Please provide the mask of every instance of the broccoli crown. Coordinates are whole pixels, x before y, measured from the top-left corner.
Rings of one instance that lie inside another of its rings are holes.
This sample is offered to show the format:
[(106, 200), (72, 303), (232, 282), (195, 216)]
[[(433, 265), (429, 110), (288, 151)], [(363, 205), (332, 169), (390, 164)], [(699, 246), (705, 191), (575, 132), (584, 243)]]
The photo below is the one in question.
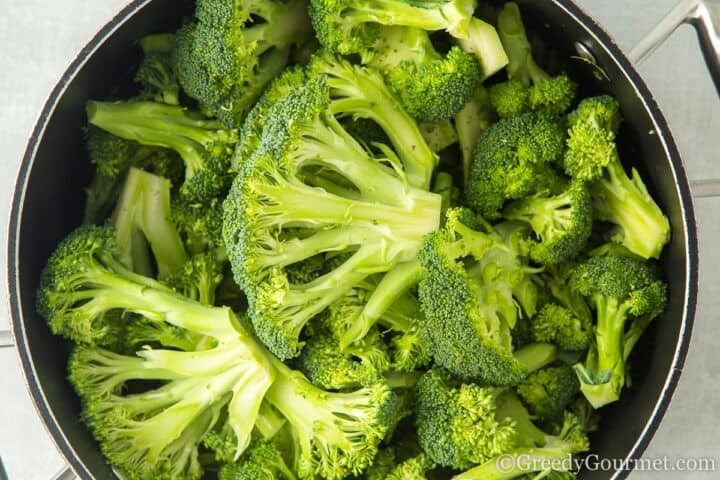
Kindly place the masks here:
[(550, 164), (563, 156), (566, 133), (563, 122), (555, 116), (542, 112), (540, 113), (529, 113), (502, 119), (483, 132), (478, 140), (470, 170), (465, 196), (466, 203), (488, 220), (494, 220), (500, 217), (499, 211), (507, 200), (523, 198), (535, 192), (550, 169)]
[(493, 108), (501, 118), (503, 118), (528, 112), (529, 110), (529, 89), (523, 84), (516, 80), (510, 80), (508, 81), (496, 84), (490, 87), (489, 92), (489, 98)]
[(563, 412), (580, 391), (580, 386), (575, 373), (571, 367), (564, 365), (555, 367), (547, 367), (532, 373), (515, 389), (518, 395), (527, 407), (531, 414), (544, 420), (551, 421), (562, 416)]
[(213, 252), (196, 254), (192, 257), (177, 271), (168, 278), (166, 282), (176, 291), (186, 297), (199, 302), (205, 305), (215, 305), (215, 292), (217, 288), (223, 280), (223, 262), (219, 261)]
[[(400, 168), (395, 155), (388, 146), (384, 149), (385, 159), (375, 158), (345, 131), (334, 114), (342, 114), (342, 106), (377, 109), (369, 96), (362, 97), (363, 85), (352, 83), (357, 92), (349, 102), (330, 100), (329, 78), (319, 74), (302, 87), (294, 90), (272, 108), (266, 119), (258, 151), (246, 162), (225, 202), (224, 236), (237, 281), (248, 292), (249, 314), (258, 335), (273, 353), (285, 359), (297, 356), (302, 346), (299, 336), (306, 323), (368, 276), (390, 270), (399, 262), (413, 257), (419, 248), (424, 235), (436, 229), (439, 223), (441, 200), (439, 196), (413, 187), (381, 164), (386, 161)], [(327, 252), (348, 254), (338, 266), (304, 283), (291, 283), (285, 268)], [(354, 190), (346, 194), (346, 188), (319, 188), (304, 181), (303, 172), (309, 167), (327, 169), (353, 186)], [(347, 74), (352, 75), (356, 70), (348, 67)]]
[(215, 121), (200, 119), (194, 114), (179, 107), (150, 102), (106, 103), (90, 101), (87, 106), (88, 119), (90, 123), (122, 138), (139, 142), (144, 145), (168, 148), (176, 151), (185, 163), (185, 178), (179, 192), (185, 197), (194, 201), (207, 201), (226, 192), (231, 179), (229, 175), (230, 159), (237, 140), (237, 131), (225, 129), (222, 124)]
[(609, 95), (584, 99), (575, 110), (568, 116), (569, 128), (568, 148), (564, 157), (564, 168), (567, 174), (574, 178), (585, 181), (592, 181), (601, 177), (605, 168), (618, 159), (617, 148), (615, 142), (616, 135), (622, 121), (619, 102)]
[(132, 164), (140, 145), (136, 143), (114, 135), (100, 128), (90, 125), (86, 132), (86, 147), (90, 157), (91, 162), (95, 165), (98, 173), (107, 177), (117, 177), (127, 172)]
[(442, 230), (428, 236), (418, 257), (427, 274), (420, 282), (419, 294), (426, 320), (420, 323), (421, 331), (427, 340), (436, 363), (462, 378), (479, 379), (491, 385), (511, 385), (520, 381), (525, 373), (525, 367), (513, 357), (511, 329), (515, 326), (518, 315), (518, 304), (513, 295), (514, 290), (526, 280), (527, 266), (512, 245), (508, 245), (498, 232), (485, 233), (471, 229), (473, 216), (462, 210), (449, 210), (446, 225)]
[(171, 219), (180, 232), (189, 251), (195, 254), (211, 251), (217, 252), (225, 246), (222, 235), (223, 221), (223, 202), (218, 199), (213, 199), (208, 202), (195, 202), (180, 198), (175, 200), (171, 206)]
[(464, 469), (499, 455), (512, 448), (517, 442), (517, 433), (511, 419), (496, 419), (496, 397), (502, 392), (497, 388), (484, 388), (471, 384), (461, 385), (452, 379), (448, 373), (438, 368), (433, 368), (422, 377), (416, 387), (417, 416), (416, 423), (420, 444), (429, 459), (442, 466)]
[(399, 0), (365, 0), (359, 1), (337, 0), (310, 0), (310, 17), (318, 39), (324, 47), (341, 54), (360, 54), (366, 57), (373, 48), (380, 33), (380, 25), (413, 27), (430, 31), (445, 30), (457, 37), (466, 38), (469, 34), (470, 23), (475, 6), (475, 2), (471, 0), (446, 0), (438, 1), (422, 0), (410, 2)]
[(465, 52), (460, 47), (453, 47), (443, 56), (435, 50), (428, 34), (425, 30), (403, 27), (383, 27), (373, 50), (370, 65), (384, 72), (388, 82), (400, 99), (403, 106), (411, 116), (420, 121), (435, 122), (451, 118), (465, 105), (474, 92), (480, 80), (481, 74), (480, 65), (473, 55)]
[(341, 350), (337, 339), (330, 334), (316, 333), (307, 342), (298, 360), (298, 366), (316, 386), (326, 389), (338, 390), (370, 385), (376, 382), (390, 367), (390, 359), (385, 345), (379, 332), (375, 328), (359, 342), (352, 345), (345, 350)]
[(177, 77), (174, 71), (172, 55), (168, 52), (151, 52), (146, 54), (135, 75), (135, 81), (143, 88), (139, 98), (164, 103), (170, 105), (180, 105), (180, 88)]
[(550, 196), (545, 192), (513, 202), (505, 207), (503, 215), (506, 219), (523, 221), (531, 225), (539, 241), (533, 248), (531, 254), (533, 260), (545, 265), (554, 265), (571, 260), (581, 253), (585, 247), (592, 231), (593, 217), (592, 200), (588, 188), (581, 182), (573, 182), (565, 191), (558, 195)]
[(544, 305), (538, 314), (531, 319), (530, 330), (532, 339), (537, 342), (544, 342), (556, 344), (560, 349), (570, 351), (583, 351), (588, 347), (592, 334), (587, 323), (579, 318), (568, 309), (552, 302)]
[(575, 98), (577, 86), (565, 73), (558, 76), (542, 80), (529, 87), (517, 80), (510, 80), (494, 85), (490, 89), (490, 100), (493, 107), (500, 117), (507, 117), (533, 111), (543, 111), (555, 114), (562, 114), (568, 111)]
[(427, 455), (422, 453), (417, 456), (404, 461), (395, 467), (385, 478), (385, 480), (427, 480), (426, 473), (435, 467), (435, 463), (429, 459)]
[(195, 21), (188, 23), (177, 33), (176, 46), (174, 54), (176, 68), (180, 82), (187, 94), (211, 109), (220, 120), (229, 126), (239, 126), (245, 115), (272, 79), (284, 69), (288, 61), (290, 45), (303, 43), (312, 34), (307, 14), (307, 2), (303, 0), (284, 2), (272, 0), (202, 0), (197, 2)]
[(271, 441), (257, 441), (243, 454), (241, 458), (234, 462), (224, 464), (220, 469), (217, 480), (297, 480), (296, 476), (287, 465), (277, 445)]

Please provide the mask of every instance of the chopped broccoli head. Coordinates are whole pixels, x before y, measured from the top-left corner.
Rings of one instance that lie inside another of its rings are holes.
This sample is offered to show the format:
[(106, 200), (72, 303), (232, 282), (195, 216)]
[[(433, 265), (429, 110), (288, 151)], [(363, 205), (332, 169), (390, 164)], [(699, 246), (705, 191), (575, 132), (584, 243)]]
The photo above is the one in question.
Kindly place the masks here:
[(543, 420), (552, 421), (560, 417), (571, 402), (580, 391), (580, 385), (575, 373), (572, 368), (566, 365), (554, 367), (548, 367), (531, 373), (521, 384), (516, 387), (516, 391), (532, 415), (536, 416)]
[(218, 480), (260, 480), (264, 479), (283, 480), (297, 480), (298, 478), (287, 464), (278, 446), (273, 441), (257, 441), (236, 461), (224, 464), (220, 469), (218, 476)]
[(490, 87), (489, 92), (489, 98), (492, 106), (499, 116), (503, 118), (528, 112), (529, 110), (529, 90), (522, 82), (515, 80), (508, 81), (496, 84)]
[(213, 252), (197, 254), (193, 256), (177, 271), (168, 278), (167, 282), (172, 288), (186, 297), (194, 300), (206, 305), (215, 305), (215, 293), (223, 278), (223, 270), (224, 264), (216, 256)]
[(389, 472), (389, 474), (383, 479), (388, 480), (427, 480), (426, 473), (435, 467), (435, 463), (431, 460), (423, 452), (417, 456), (410, 458), (402, 462)]
[(593, 217), (592, 202), (588, 188), (581, 182), (574, 182), (565, 191), (558, 195), (550, 196), (545, 192), (513, 202), (505, 207), (503, 215), (506, 219), (522, 221), (530, 224), (539, 240), (531, 252), (532, 259), (544, 265), (554, 265), (571, 260), (581, 253), (585, 247), (592, 231)]
[(446, 225), (442, 230), (428, 236), (419, 255), (419, 259), (426, 272), (420, 283), (419, 295), (425, 316), (419, 327), (428, 342), (436, 363), (465, 379), (479, 379), (493, 385), (511, 385), (519, 382), (526, 373), (525, 367), (513, 357), (511, 333), (520, 311), (513, 291), (527, 282), (528, 269), (525, 258), (497, 232), (486, 233), (472, 229), (476, 220), (466, 210), (448, 211)]
[(142, 88), (139, 98), (164, 103), (170, 105), (180, 105), (180, 88), (177, 77), (174, 71), (172, 54), (169, 52), (147, 52), (136, 73), (135, 80)]
[(288, 61), (291, 45), (303, 43), (311, 34), (306, 0), (293, 0), (286, 2), (271, 0), (202, 0), (197, 2), (195, 20), (186, 24), (177, 34), (175, 53), (175, 66), (181, 84), (187, 94), (206, 106), (223, 122), (229, 126), (239, 127), (245, 115), (266, 87), (285, 67)]
[(411, 116), (420, 121), (433, 122), (448, 119), (455, 115), (471, 97), (480, 80), (481, 73), (479, 64), (475, 58), (458, 47), (452, 47), (447, 54), (442, 55), (435, 50), (427, 31), (418, 28), (398, 27), (382, 27), (369, 64), (383, 72), (388, 82), (400, 99), (403, 106)]
[(561, 158), (565, 148), (565, 129), (562, 121), (555, 116), (545, 113), (529, 113), (502, 119), (490, 127), (479, 137), (470, 169), (469, 178), (465, 194), (466, 203), (488, 220), (494, 220), (500, 217), (499, 211), (507, 200), (519, 199), (537, 192), (544, 182), (543, 178), (549, 175), (551, 163)]
[[(411, 186), (405, 181), (401, 164), (390, 147), (384, 147), (384, 158), (374, 158), (344, 129), (336, 117), (348, 109), (360, 108), (372, 111), (393, 109), (392, 105), (376, 103), (376, 84), (364, 85), (365, 71), (351, 67), (327, 65), (346, 73), (351, 78), (337, 81), (320, 74), (276, 104), (268, 113), (258, 149), (245, 164), (225, 202), (224, 236), (237, 281), (248, 293), (249, 314), (258, 335), (273, 353), (285, 359), (297, 356), (302, 346), (300, 334), (307, 322), (370, 275), (390, 271), (397, 263), (414, 258), (424, 235), (437, 229), (440, 220), (441, 196)], [(347, 254), (337, 266), (303, 283), (293, 283), (286, 272), (288, 267), (325, 253)], [(353, 191), (345, 195), (346, 189), (322, 188), (306, 183), (302, 172), (311, 167), (326, 169), (353, 186)], [(342, 82), (358, 91), (350, 100), (332, 100), (330, 85)], [(382, 164), (390, 164), (400, 175)]]
[(224, 243), (222, 235), (223, 221), (223, 203), (221, 199), (214, 199), (204, 202), (196, 202), (181, 198), (174, 200), (171, 206), (170, 218), (177, 227), (182, 236), (188, 250), (194, 254), (209, 252), (214, 252), (219, 258), (224, 257)]
[(507, 117), (533, 111), (544, 111), (557, 114), (563, 114), (569, 110), (575, 97), (577, 86), (565, 73), (556, 77), (542, 80), (529, 87), (517, 80), (510, 80), (494, 85), (490, 89), (490, 98), (493, 107), (500, 117)]
[(663, 313), (667, 300), (666, 284), (660, 281), (651, 266), (644, 262), (625, 257), (606, 256), (591, 258), (576, 268), (572, 277), (572, 283), (579, 292), (587, 297), (595, 311), (597, 323), (594, 341), (585, 363), (576, 365), (575, 369), (581, 382), (582, 391), (593, 406), (597, 408), (618, 400), (625, 381), (625, 364), (624, 339), (626, 323), (633, 317), (655, 317)]
[(166, 148), (174, 150), (180, 155), (185, 164), (185, 179), (179, 191), (186, 198), (196, 201), (207, 201), (226, 192), (230, 181), (229, 171), (230, 159), (237, 141), (237, 132), (226, 128), (218, 122), (199, 118), (198, 116), (179, 107), (150, 102), (108, 103), (90, 101), (87, 106), (88, 119), (90, 123), (119, 137), (146, 145)]
[(582, 351), (586, 349), (591, 341), (592, 333), (587, 319), (580, 319), (568, 309), (555, 303), (551, 302), (544, 305), (538, 314), (530, 320), (530, 326), (531, 338), (537, 342), (544, 342), (556, 344), (560, 349), (568, 351)]

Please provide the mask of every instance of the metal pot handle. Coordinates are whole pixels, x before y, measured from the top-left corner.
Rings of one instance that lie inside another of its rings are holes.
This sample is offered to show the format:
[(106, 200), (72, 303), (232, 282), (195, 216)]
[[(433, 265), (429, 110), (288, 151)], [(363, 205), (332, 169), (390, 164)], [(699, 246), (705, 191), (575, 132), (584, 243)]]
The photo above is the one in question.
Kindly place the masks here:
[[(629, 54), (630, 59), (636, 64), (640, 64), (656, 51), (675, 31), (678, 27), (684, 24), (690, 24), (696, 29), (705, 60), (715, 85), (720, 95), (720, 0), (683, 0), (668, 13), (664, 19), (660, 22), (633, 48)], [(708, 197), (720, 197), (720, 179), (714, 180), (691, 181), (693, 195), (697, 198)]]

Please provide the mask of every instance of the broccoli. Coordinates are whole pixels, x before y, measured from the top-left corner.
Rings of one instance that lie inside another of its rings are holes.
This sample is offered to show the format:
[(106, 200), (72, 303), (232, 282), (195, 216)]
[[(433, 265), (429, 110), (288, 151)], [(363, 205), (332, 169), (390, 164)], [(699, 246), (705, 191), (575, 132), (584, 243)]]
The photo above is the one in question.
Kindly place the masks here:
[(214, 343), (210, 337), (203, 337), (194, 333), (167, 323), (156, 322), (141, 316), (133, 315), (124, 326), (121, 353), (133, 353), (146, 346), (157, 346), (185, 351), (201, 350), (204, 345)]
[(651, 196), (637, 171), (633, 168), (631, 176), (627, 175), (618, 154), (615, 138), (622, 120), (619, 103), (612, 97), (605, 96), (585, 99), (569, 117), (570, 130), (564, 162), (566, 172), (573, 177), (590, 182), (596, 220), (609, 222), (616, 225), (611, 238), (643, 258), (658, 258), (670, 237), (670, 226), (668, 220)]
[(421, 29), (406, 27), (382, 27), (371, 57), (367, 64), (383, 72), (389, 84), (400, 99), (403, 106), (410, 115), (419, 121), (436, 122), (452, 118), (470, 98), (481, 79), (480, 67), (475, 57), (455, 45), (444, 56), (436, 51), (427, 32)]
[(484, 86), (480, 84), (466, 105), (459, 111), (455, 117), (455, 125), (463, 159), (463, 186), (468, 183), (470, 176), (470, 169), (478, 139), (482, 133), (486, 131), (495, 120), (495, 116), (490, 107), (488, 92)]
[(135, 141), (145, 145), (167, 148), (174, 150), (181, 156), (185, 164), (185, 179), (179, 192), (191, 201), (208, 201), (217, 196), (224, 194), (230, 181), (229, 172), (230, 160), (237, 138), (237, 132), (225, 129), (223, 125), (215, 121), (199, 119), (196, 115), (179, 107), (148, 102), (107, 103), (90, 101), (87, 106), (88, 119), (90, 123), (122, 138)]
[(565, 148), (566, 131), (563, 123), (558, 117), (544, 113), (529, 113), (503, 119), (489, 127), (478, 139), (465, 192), (466, 203), (487, 220), (497, 220), (500, 216), (500, 210), (507, 200), (520, 199), (542, 190), (543, 179), (550, 175), (552, 163), (562, 158)]
[(214, 199), (204, 202), (196, 202), (181, 198), (175, 198), (171, 206), (170, 217), (180, 233), (188, 250), (192, 254), (200, 254), (212, 251), (218, 260), (226, 260), (227, 255), (225, 251), (222, 233), (224, 212), (222, 199)]
[(578, 266), (572, 276), (572, 283), (579, 292), (587, 297), (595, 311), (597, 324), (594, 342), (584, 364), (575, 365), (575, 369), (581, 384), (581, 391), (596, 409), (618, 400), (625, 381), (625, 365), (624, 338), (626, 325), (631, 318), (644, 317), (656, 317), (662, 313), (667, 301), (666, 285), (658, 279), (652, 268), (646, 263), (624, 257), (605, 256), (591, 258)]
[(160, 278), (171, 275), (180, 269), (187, 260), (187, 254), (179, 233), (174, 224), (169, 220), (170, 212), (170, 182), (163, 178), (131, 167), (128, 174), (114, 214), (111, 220), (117, 233), (117, 242), (120, 252), (119, 258), (122, 264), (129, 269), (143, 275), (152, 275), (153, 262), (148, 251), (148, 245), (152, 251)]
[(567, 308), (550, 301), (544, 305), (537, 315), (530, 320), (530, 336), (533, 341), (551, 343), (555, 344), (561, 349), (567, 351), (584, 351), (589, 346), (592, 336), (592, 332), (589, 323), (589, 317), (580, 319)]
[[(528, 280), (530, 269), (520, 251), (497, 231), (486, 233), (472, 229), (480, 227), (468, 211), (455, 209), (448, 211), (446, 224), (442, 230), (427, 237), (418, 258), (426, 273), (420, 282), (419, 293), (425, 319), (419, 326), (428, 342), (436, 363), (464, 379), (478, 379), (497, 386), (517, 384), (525, 375), (527, 369), (512, 355), (512, 331), (520, 314), (518, 305), (523, 298), (532, 299), (534, 284)], [(534, 306), (530, 299), (524, 310), (534, 311)], [(527, 290), (520, 299), (514, 293)]]
[[(441, 196), (408, 185), (401, 163), (390, 147), (384, 147), (385, 158), (374, 158), (342, 127), (336, 116), (346, 110), (363, 109), (371, 113), (398, 113), (392, 103), (387, 103), (376, 93), (384, 91), (371, 74), (359, 68), (327, 64), (327, 68), (349, 76), (340, 80), (317, 74), (302, 87), (294, 90), (272, 108), (266, 119), (259, 147), (245, 164), (225, 202), (224, 238), (238, 284), (246, 290), (249, 302), (249, 314), (258, 335), (273, 353), (284, 359), (296, 357), (303, 346), (299, 336), (306, 323), (368, 276), (388, 271), (400, 263), (414, 258), (425, 234), (439, 228)], [(349, 254), (336, 267), (302, 283), (292, 283), (285, 268), (327, 252)], [(355, 187), (357, 194), (350, 198), (304, 183), (301, 172), (312, 166), (326, 168)], [(352, 97), (331, 100), (332, 85), (345, 85), (356, 90)], [(423, 183), (427, 171), (419, 174)]]
[(424, 454), (422, 453), (417, 456), (404, 461), (391, 470), (386, 477), (383, 478), (386, 480), (427, 480), (426, 473), (435, 468), (435, 464)]
[(348, 348), (341, 351), (338, 340), (330, 333), (316, 333), (308, 340), (298, 360), (298, 367), (317, 386), (325, 389), (339, 390), (367, 385), (377, 382), (390, 367), (390, 359), (385, 345), (379, 331), (373, 330), (366, 335), (364, 339)]
[(575, 181), (563, 193), (553, 196), (546, 191), (514, 202), (506, 206), (503, 211), (503, 217), (510, 220), (522, 221), (530, 224), (539, 240), (530, 253), (532, 259), (544, 265), (554, 265), (571, 260), (581, 253), (585, 247), (592, 231), (593, 217), (592, 212), (593, 208), (590, 193), (584, 183)]
[[(135, 478), (178, 478), (199, 479), (203, 472), (198, 456), (199, 445), (206, 440), (219, 459), (237, 458), (248, 447), (264, 398), (287, 422), (294, 445), (294, 469), (302, 479), (317, 475), (328, 480), (338, 480), (366, 469), (372, 461), (394, 415), (395, 397), (384, 380), (348, 393), (328, 393), (313, 386), (302, 374), (291, 370), (265, 350), (244, 327), (244, 322), (228, 308), (206, 306), (181, 296), (155, 280), (130, 272), (119, 261), (114, 229), (88, 226), (76, 230), (57, 247), (44, 271), (38, 295), (38, 309), (54, 331), (83, 344), (75, 347), (70, 364), (70, 379), (84, 403), (85, 418), (111, 463)], [(118, 310), (144, 315), (149, 321), (163, 322), (215, 341), (209, 350), (191, 352), (145, 348), (133, 358), (91, 346), (111, 333), (106, 314)], [(150, 380), (151, 389), (133, 394), (124, 387), (134, 380)]]
[(186, 297), (199, 302), (205, 305), (215, 305), (216, 290), (223, 279), (223, 262), (219, 261), (213, 252), (208, 253), (200, 253), (193, 256), (166, 280), (169, 286)]
[(459, 142), (458, 134), (451, 121), (447, 120), (435, 123), (420, 123), (419, 126), (421, 133), (423, 137), (432, 151), (437, 153), (442, 151)]
[[(570, 312), (571, 318), (561, 312), (556, 311), (550, 313), (557, 314), (558, 318), (563, 320), (560, 324), (569, 325), (578, 325), (571, 317), (578, 319), (583, 330), (590, 330), (590, 326), (594, 320), (592, 314), (585, 298), (574, 287), (571, 283), (571, 277), (576, 266), (573, 262), (565, 264), (549, 267), (541, 274), (542, 281), (547, 288), (551, 297), (547, 303), (555, 303)], [(555, 343), (560, 341), (556, 333), (549, 333), (554, 330), (547, 330), (545, 326), (540, 329), (555, 337)], [(570, 345), (565, 344), (560, 348), (565, 348)], [(549, 322), (548, 325), (551, 326), (556, 322)], [(538, 323), (545, 323), (538, 318)], [(565, 330), (566, 327), (561, 327), (560, 330)], [(578, 343), (585, 345), (584, 341)], [(574, 350), (572, 347), (567, 350)], [(581, 334), (580, 337), (585, 336)]]
[(543, 368), (530, 374), (521, 384), (516, 387), (516, 392), (528, 409), (531, 414), (543, 420), (551, 421), (561, 416), (565, 410), (580, 391), (580, 384), (572, 368), (566, 365)]
[(145, 55), (135, 75), (135, 80), (143, 89), (140, 95), (142, 99), (173, 105), (180, 105), (180, 87), (177, 76), (174, 70), (172, 51), (174, 47), (174, 35), (162, 34), (158, 35), (151, 35), (140, 40), (140, 45)]
[(500, 116), (505, 117), (533, 110), (541, 110), (559, 114), (565, 113), (573, 104), (577, 91), (577, 86), (565, 73), (552, 78), (537, 65), (532, 53), (532, 49), (527, 37), (518, 5), (513, 2), (507, 2), (498, 17), (498, 30), (500, 38), (509, 58), (508, 71), (509, 81), (492, 87), (490, 92), (491, 102)]
[(176, 70), (181, 84), (186, 93), (211, 110), (219, 120), (229, 127), (239, 127), (246, 114), (268, 85), (287, 65), (291, 45), (300, 45), (311, 36), (312, 31), (307, 14), (307, 2), (303, 0), (291, 0), (287, 2), (272, 0), (198, 0), (194, 21), (187, 23), (177, 34), (174, 56)]
[(248, 451), (246, 451), (240, 459), (235, 462), (226, 464), (222, 466), (218, 474), (218, 480), (260, 480), (264, 479), (283, 480), (297, 480), (298, 478), (287, 465), (277, 445), (271, 441), (261, 441), (252, 444)]

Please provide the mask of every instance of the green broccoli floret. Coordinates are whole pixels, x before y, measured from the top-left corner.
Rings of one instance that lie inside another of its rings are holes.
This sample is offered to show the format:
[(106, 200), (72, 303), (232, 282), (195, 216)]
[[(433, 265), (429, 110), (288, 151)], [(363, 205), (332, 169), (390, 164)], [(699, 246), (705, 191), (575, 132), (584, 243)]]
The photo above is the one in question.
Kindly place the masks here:
[(596, 409), (619, 399), (625, 380), (625, 355), (623, 343), (626, 325), (630, 319), (640, 317), (655, 317), (663, 313), (667, 300), (666, 285), (658, 279), (653, 269), (647, 263), (623, 257), (604, 256), (591, 258), (577, 267), (572, 276), (572, 283), (579, 292), (587, 297), (595, 311), (597, 327), (593, 344), (584, 364), (574, 366), (581, 384), (581, 391)]
[(185, 164), (185, 179), (179, 191), (185, 197), (194, 201), (207, 201), (226, 192), (231, 179), (229, 175), (230, 159), (237, 141), (237, 131), (227, 129), (219, 122), (202, 119), (180, 107), (148, 102), (107, 103), (90, 101), (87, 106), (88, 119), (90, 123), (120, 137), (146, 145), (166, 148), (174, 150), (181, 156)]
[(223, 279), (223, 274), (224, 262), (220, 261), (213, 252), (197, 254), (193, 256), (166, 280), (167, 284), (186, 297), (199, 302), (205, 305), (215, 305), (216, 290)]
[(498, 114), (502, 117), (518, 114), (531, 110), (540, 110), (563, 115), (572, 106), (577, 92), (577, 85), (565, 73), (552, 78), (537, 65), (532, 53), (532, 49), (525, 30), (518, 5), (513, 2), (507, 2), (498, 17), (498, 31), (504, 47), (509, 58), (508, 73), (509, 81), (491, 88), (491, 100)]
[(315, 385), (324, 389), (339, 390), (373, 384), (379, 380), (390, 367), (390, 360), (387, 349), (380, 334), (377, 330), (373, 330), (360, 342), (342, 350), (337, 340), (332, 334), (315, 332), (313, 336), (309, 338), (298, 360), (298, 366)]
[(186, 24), (177, 34), (175, 55), (175, 67), (181, 84), (186, 93), (211, 110), (220, 121), (231, 127), (239, 127), (244, 117), (267, 86), (287, 65), (291, 45), (300, 45), (313, 33), (307, 16), (307, 0), (293, 0), (286, 2), (271, 0), (199, 0), (197, 4), (195, 20)]
[[(117, 260), (116, 234), (112, 228), (82, 227), (70, 235), (55, 251), (43, 273), (38, 296), (38, 311), (46, 318), (52, 330), (82, 344), (75, 349), (70, 363), (70, 379), (84, 403), (84, 416), (110, 462), (133, 478), (178, 478), (199, 479), (204, 472), (198, 458), (200, 442), (206, 443), (222, 461), (239, 457), (248, 446), (264, 399), (283, 417), (292, 433), (295, 472), (304, 480), (319, 476), (328, 480), (338, 480), (364, 471), (371, 463), (394, 415), (395, 398), (385, 381), (348, 393), (330, 393), (314, 387), (302, 374), (293, 371), (267, 352), (244, 327), (244, 322), (228, 308), (205, 306), (180, 295), (155, 280), (130, 272)], [(119, 310), (142, 315), (150, 321), (163, 322), (213, 340), (213, 348), (191, 352), (145, 348), (132, 358), (91, 346), (111, 333), (106, 314)], [(137, 380), (149, 381), (149, 390), (133, 393), (124, 386)]]
[(465, 104), (470, 98), (481, 79), (480, 66), (474, 56), (463, 51), (460, 47), (454, 46), (443, 56), (435, 50), (427, 31), (418, 28), (402, 27), (381, 27), (372, 55), (367, 63), (383, 72), (389, 84), (398, 96), (403, 106), (411, 116), (420, 121), (435, 122), (453, 117)]
[(537, 342), (555, 343), (560, 349), (567, 351), (583, 351), (588, 347), (592, 337), (592, 332), (588, 319), (580, 319), (568, 309), (555, 303), (551, 302), (544, 305), (537, 315), (530, 320), (530, 337)]
[(142, 99), (173, 105), (180, 105), (180, 85), (174, 69), (172, 53), (174, 46), (174, 35), (162, 34), (158, 35), (151, 35), (140, 40), (140, 45), (145, 56), (135, 75), (135, 80), (143, 89), (140, 95)]
[[(408, 185), (409, 175), (389, 146), (384, 147), (385, 158), (375, 158), (347, 133), (336, 117), (346, 111), (363, 110), (386, 118), (398, 112), (383, 96), (387, 90), (372, 73), (357, 67), (328, 63), (326, 67), (348, 77), (334, 78), (319, 74), (273, 107), (266, 119), (259, 148), (247, 162), (235, 182), (225, 204), (224, 236), (237, 281), (247, 292), (249, 303), (249, 314), (258, 335), (272, 352), (284, 359), (297, 356), (302, 346), (300, 334), (307, 322), (370, 275), (391, 270), (398, 264), (413, 258), (419, 249), (424, 235), (439, 228), (441, 196)], [(305, 283), (291, 283), (286, 268), (326, 252), (348, 255), (334, 268)], [(301, 175), (304, 170), (312, 166), (326, 168), (356, 187), (356, 194), (350, 198), (307, 184)], [(331, 99), (333, 88), (354, 88), (351, 96)], [(423, 183), (427, 172), (417, 171)], [(383, 165), (389, 163), (399, 174)], [(392, 128), (404, 129), (397, 122)]]
[(537, 192), (543, 183), (543, 178), (550, 174), (552, 163), (562, 158), (565, 148), (566, 131), (562, 121), (558, 118), (546, 113), (529, 113), (503, 119), (490, 127), (479, 137), (470, 170), (469, 180), (466, 187), (465, 198), (468, 205), (488, 220), (497, 220), (500, 216), (499, 211), (507, 200), (520, 199)]
[(224, 212), (222, 199), (214, 199), (204, 202), (196, 202), (181, 198), (176, 198), (171, 206), (171, 219), (180, 233), (188, 250), (193, 254), (198, 254), (212, 251), (219, 260), (225, 260), (227, 255), (225, 251), (222, 233)]
[(552, 298), (548, 302), (555, 303), (566, 309), (576, 318), (580, 321), (584, 329), (589, 330), (592, 323), (594, 323), (594, 319), (586, 300), (571, 284), (571, 278), (576, 264), (572, 263), (568, 263), (560, 265), (549, 267), (541, 274), (542, 281), (549, 291)]
[(532, 373), (516, 388), (516, 392), (528, 409), (531, 414), (543, 420), (551, 421), (562, 416), (563, 412), (580, 391), (580, 385), (572, 368), (566, 365), (551, 367), (547, 367)]
[(232, 463), (228, 463), (222, 466), (218, 474), (218, 480), (297, 480), (298, 478), (292, 471), (286, 463), (277, 445), (271, 441), (260, 441), (255, 443), (245, 452), (241, 458)]
[[(518, 383), (526, 374), (524, 366), (512, 355), (512, 331), (520, 314), (519, 303), (524, 298), (533, 298), (532, 294), (524, 293), (520, 299), (514, 293), (521, 293), (522, 285), (531, 291), (535, 287), (528, 280), (530, 269), (516, 245), (506, 243), (506, 239), (497, 231), (486, 233), (472, 229), (475, 219), (465, 210), (449, 210), (446, 225), (442, 230), (428, 236), (419, 255), (419, 260), (426, 272), (420, 283), (419, 293), (425, 317), (420, 327), (438, 364), (464, 379), (479, 379), (493, 385), (510, 385)], [(535, 310), (531, 303), (525, 310)]]
[(539, 240), (530, 253), (532, 259), (544, 265), (554, 265), (571, 260), (583, 251), (592, 232), (593, 216), (592, 200), (588, 188), (581, 182), (576, 181), (569, 185), (565, 191), (558, 195), (553, 195), (548, 192), (540, 193), (514, 202), (506, 206), (503, 211), (503, 216), (507, 219), (527, 222), (532, 228)]
[(487, 89), (480, 84), (470, 99), (463, 108), (459, 111), (455, 117), (455, 125), (461, 150), (463, 161), (463, 186), (468, 183), (470, 176), (470, 169), (477, 143), (479, 138), (496, 120), (495, 115), (491, 108)]
[(570, 126), (567, 152), (564, 161), (565, 170), (569, 175), (584, 181), (590, 181), (596, 220), (609, 222), (615, 224), (612, 240), (623, 245), (636, 254), (644, 258), (658, 258), (670, 237), (670, 226), (667, 218), (651, 196), (638, 172), (634, 169), (629, 177), (620, 161), (615, 140), (616, 134), (622, 121), (619, 103), (612, 97), (604, 96), (584, 100), (569, 117)]
[(374, 461), (365, 474), (364, 480), (386, 480), (388, 475), (390, 474), (397, 465), (396, 458), (396, 453), (394, 448), (384, 448), (378, 453)]
[(386, 477), (383, 478), (386, 480), (427, 480), (426, 473), (435, 468), (435, 463), (428, 458), (425, 454), (422, 453), (417, 456), (404, 461), (391, 470)]
[[(115, 211), (111, 220), (117, 233), (117, 244), (120, 252), (119, 259), (124, 266), (137, 273), (152, 277), (153, 265), (157, 265), (158, 274), (161, 279), (167, 277), (178, 271), (187, 260), (187, 254), (179, 232), (169, 218), (171, 209), (171, 186), (169, 181), (163, 178), (131, 167), (128, 174)], [(148, 251), (152, 250), (152, 259)]]

